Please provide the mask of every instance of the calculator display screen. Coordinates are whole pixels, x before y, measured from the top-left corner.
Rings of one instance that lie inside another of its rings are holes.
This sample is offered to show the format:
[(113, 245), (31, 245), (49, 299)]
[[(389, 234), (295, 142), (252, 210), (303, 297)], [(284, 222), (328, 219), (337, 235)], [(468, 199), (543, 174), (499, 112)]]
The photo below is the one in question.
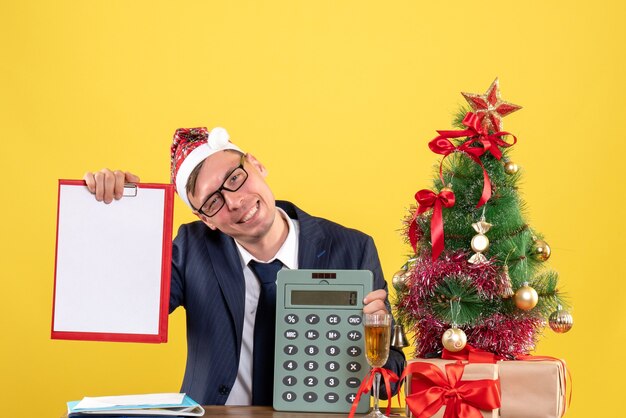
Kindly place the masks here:
[(347, 306), (353, 306), (357, 305), (357, 291), (330, 291), (308, 290), (291, 290), (291, 305), (324, 305)]

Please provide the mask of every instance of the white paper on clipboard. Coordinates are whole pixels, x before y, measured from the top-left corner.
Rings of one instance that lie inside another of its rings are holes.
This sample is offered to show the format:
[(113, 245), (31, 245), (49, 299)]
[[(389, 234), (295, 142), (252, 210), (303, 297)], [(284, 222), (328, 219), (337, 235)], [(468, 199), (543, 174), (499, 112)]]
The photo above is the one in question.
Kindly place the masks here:
[(173, 185), (137, 184), (134, 189), (125, 190), (126, 197), (108, 204), (97, 201), (82, 181), (59, 180), (56, 260), (52, 326), (52, 339), (65, 339), (149, 342), (167, 342), (167, 328), (171, 258), (171, 243), (173, 204)]

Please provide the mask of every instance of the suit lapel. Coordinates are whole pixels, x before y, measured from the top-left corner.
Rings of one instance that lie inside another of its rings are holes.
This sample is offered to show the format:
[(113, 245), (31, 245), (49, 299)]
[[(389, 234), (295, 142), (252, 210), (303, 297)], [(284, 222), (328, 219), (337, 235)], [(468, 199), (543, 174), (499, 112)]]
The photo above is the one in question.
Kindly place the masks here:
[(218, 239), (206, 238), (206, 243), (214, 270), (215, 274), (227, 306), (236, 331), (237, 341), (237, 347), (241, 346), (244, 317), (245, 299), (245, 281), (240, 259), (233, 239), (222, 233), (218, 233)]
[(299, 246), (298, 263), (300, 269), (327, 269), (332, 240), (324, 234), (318, 224), (318, 220), (295, 206), (289, 202), (283, 201), (277, 201), (276, 204), (287, 213), (289, 217), (298, 221), (300, 230), (299, 233)]

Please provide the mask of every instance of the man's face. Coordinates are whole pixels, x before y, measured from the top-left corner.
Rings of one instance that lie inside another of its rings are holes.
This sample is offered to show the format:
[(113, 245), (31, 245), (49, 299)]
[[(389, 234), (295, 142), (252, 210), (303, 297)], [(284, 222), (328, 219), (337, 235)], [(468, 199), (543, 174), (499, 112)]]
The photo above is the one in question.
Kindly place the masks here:
[[(242, 243), (252, 243), (261, 239), (266, 235), (272, 226), (276, 215), (275, 199), (269, 187), (264, 179), (267, 174), (265, 167), (257, 160), (249, 154), (244, 157), (244, 168), (248, 174), (248, 178), (238, 191), (232, 192), (225, 190), (221, 191), (225, 201), (224, 206), (212, 218), (198, 213), (199, 218), (212, 229), (217, 229), (230, 236)], [(238, 167), (241, 161), (241, 155), (235, 152), (224, 151), (213, 154), (206, 159), (198, 175), (196, 183), (194, 196), (187, 196), (195, 209), (201, 207), (209, 195), (217, 191), (232, 171)]]

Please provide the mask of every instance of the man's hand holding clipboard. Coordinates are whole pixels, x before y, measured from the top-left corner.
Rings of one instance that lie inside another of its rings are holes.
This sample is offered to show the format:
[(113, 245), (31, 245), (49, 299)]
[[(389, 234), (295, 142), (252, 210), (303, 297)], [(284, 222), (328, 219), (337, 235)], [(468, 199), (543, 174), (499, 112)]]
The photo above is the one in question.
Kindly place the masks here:
[(118, 200), (122, 198), (124, 194), (124, 188), (127, 183), (140, 183), (140, 178), (131, 172), (118, 170), (112, 171), (108, 169), (103, 169), (96, 172), (86, 172), (83, 178), (90, 192), (94, 194), (97, 201), (104, 201), (104, 203), (111, 203), (113, 199)]

